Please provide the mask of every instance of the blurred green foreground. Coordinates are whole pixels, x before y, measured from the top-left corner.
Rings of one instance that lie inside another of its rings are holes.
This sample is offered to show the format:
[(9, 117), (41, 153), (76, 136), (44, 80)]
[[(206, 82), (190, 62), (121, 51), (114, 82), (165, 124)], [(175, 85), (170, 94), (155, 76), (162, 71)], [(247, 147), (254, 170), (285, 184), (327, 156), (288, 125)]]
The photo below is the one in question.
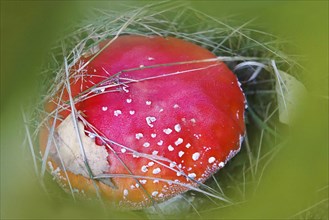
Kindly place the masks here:
[[(254, 25), (259, 25), (259, 29), (276, 35), (281, 39), (289, 41), (293, 48), (286, 48), (287, 54), (295, 54), (301, 57), (305, 71), (302, 78), (310, 93), (310, 97), (304, 97), (302, 107), (296, 114), (299, 120), (293, 126), (288, 146), (282, 150), (270, 165), (255, 197), (236, 209), (220, 209), (206, 214), (204, 218), (261, 218), (292, 218), (299, 212), (305, 218), (314, 218), (318, 216), (307, 216), (308, 209), (322, 207), (317, 211), (320, 217), (328, 218), (328, 207), (323, 205), (328, 203), (328, 13), (328, 1), (192, 1), (191, 5), (204, 12), (221, 19), (234, 15), (234, 19), (243, 23), (255, 17)], [(60, 202), (45, 194), (38, 182), (33, 169), (31, 157), (27, 144), (23, 146), (24, 132), (20, 107), (25, 106), (37, 95), (38, 73), (51, 44), (71, 25), (79, 21), (90, 8), (120, 8), (117, 1), (90, 2), (86, 1), (1, 1), (1, 211), (1, 219), (26, 218), (38, 219), (59, 218), (108, 218), (112, 219), (127, 218), (133, 219), (139, 216), (133, 212), (120, 213), (112, 211), (110, 215), (104, 214), (98, 206), (86, 203)], [(128, 1), (122, 1), (127, 5), (132, 4)]]

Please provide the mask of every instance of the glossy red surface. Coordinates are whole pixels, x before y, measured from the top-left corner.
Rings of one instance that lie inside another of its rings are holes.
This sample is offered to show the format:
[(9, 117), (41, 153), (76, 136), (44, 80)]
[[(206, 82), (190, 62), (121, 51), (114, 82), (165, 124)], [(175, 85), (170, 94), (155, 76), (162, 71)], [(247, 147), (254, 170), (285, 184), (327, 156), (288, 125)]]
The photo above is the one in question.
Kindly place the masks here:
[[(136, 178), (112, 178), (113, 182), (119, 189), (108, 188), (104, 194), (108, 199), (133, 207), (143, 207), (151, 204), (150, 196), (156, 201), (161, 201), (187, 190), (182, 184), (194, 186), (198, 185), (196, 181), (203, 182), (212, 174), (219, 170), (240, 148), (240, 139), (244, 134), (244, 96), (234, 75), (222, 61), (177, 63), (215, 58), (217, 57), (200, 46), (175, 38), (131, 36), (121, 36), (115, 40), (88, 64), (84, 70), (79, 72), (75, 71), (92, 57), (87, 57), (72, 68), (71, 88), (73, 97), (81, 97), (76, 100), (76, 108), (91, 126), (86, 126), (86, 130), (93, 132), (93, 128), (97, 130), (97, 134), (103, 136), (103, 140), (96, 138), (96, 143), (103, 147), (107, 147), (109, 153), (108, 160), (110, 167), (109, 174), (131, 174), (159, 179), (159, 182), (146, 178), (141, 185), (149, 195), (140, 187), (136, 186)], [(64, 118), (71, 112), (62, 110), (61, 114)], [(65, 93), (62, 102), (68, 101), (68, 97)], [(56, 106), (48, 105), (48, 112)], [(109, 41), (101, 42), (101, 48)], [(99, 89), (95, 93), (95, 83)], [(178, 181), (178, 185), (170, 181)], [(88, 91), (88, 96), (82, 96)]]

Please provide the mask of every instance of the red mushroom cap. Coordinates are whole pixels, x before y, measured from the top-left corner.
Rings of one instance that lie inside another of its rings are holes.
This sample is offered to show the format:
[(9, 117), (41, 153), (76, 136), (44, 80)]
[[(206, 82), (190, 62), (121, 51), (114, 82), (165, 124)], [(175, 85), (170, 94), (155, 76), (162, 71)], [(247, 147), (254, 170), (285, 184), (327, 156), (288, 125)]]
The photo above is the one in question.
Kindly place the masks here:
[[(100, 43), (100, 48), (107, 46), (95, 57), (91, 56), (82, 59), (71, 69), (70, 83), (71, 93), (77, 111), (80, 134), (91, 171), (96, 178), (95, 182), (102, 197), (126, 207), (137, 209), (149, 206), (154, 201), (161, 202), (200, 184), (221, 168), (240, 150), (241, 140), (245, 132), (244, 121), (244, 96), (234, 75), (223, 62), (216, 60), (216, 56), (207, 50), (192, 43), (171, 37), (166, 38), (155, 36), (148, 37), (127, 35), (121, 36), (114, 40)], [(58, 142), (57, 151), (52, 150), (49, 156), (49, 164), (53, 170), (57, 170), (57, 179), (66, 189), (68, 186), (68, 177), (72, 187), (91, 195), (96, 192), (87, 170), (84, 166), (81, 151), (71, 152), (76, 150), (79, 140), (73, 137), (75, 129), (69, 104), (69, 94), (64, 87), (64, 93), (58, 92), (46, 106), (46, 111), (51, 112), (60, 105), (59, 116), (64, 120), (57, 122), (55, 133)], [(48, 132), (45, 128), (40, 135), (42, 153), (45, 149)], [(111, 179), (106, 180), (107, 174)], [(65, 174), (63, 164), (67, 173)]]

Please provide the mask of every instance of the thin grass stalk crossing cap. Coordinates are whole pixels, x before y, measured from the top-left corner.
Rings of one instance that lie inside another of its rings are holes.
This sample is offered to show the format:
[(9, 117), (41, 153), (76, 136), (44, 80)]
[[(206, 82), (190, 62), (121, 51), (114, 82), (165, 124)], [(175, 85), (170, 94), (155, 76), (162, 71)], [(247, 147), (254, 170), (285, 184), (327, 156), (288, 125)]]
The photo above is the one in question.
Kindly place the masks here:
[(40, 133), (41, 152), (48, 158), (48, 165), (56, 179), (65, 190), (77, 192), (82, 196), (90, 197), (98, 194), (102, 199), (123, 207), (139, 209), (167, 200), (190, 189), (195, 189), (223, 166), (240, 150), (241, 142), (245, 132), (244, 117), (245, 99), (236, 77), (223, 62), (219, 61), (214, 54), (203, 48), (187, 41), (171, 37), (124, 35), (114, 39), (104, 41), (99, 44), (100, 50), (94, 54), (83, 57), (73, 66), (67, 68), (65, 84), (59, 87), (58, 91), (45, 106), (45, 110), (55, 116), (48, 120), (48, 126), (44, 126)]

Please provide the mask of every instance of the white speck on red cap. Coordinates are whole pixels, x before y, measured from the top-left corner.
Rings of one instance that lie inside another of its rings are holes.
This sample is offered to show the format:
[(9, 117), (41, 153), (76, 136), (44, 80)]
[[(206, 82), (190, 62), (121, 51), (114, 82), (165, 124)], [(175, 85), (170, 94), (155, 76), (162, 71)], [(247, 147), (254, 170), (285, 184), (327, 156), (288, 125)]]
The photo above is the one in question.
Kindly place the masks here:
[(179, 144), (183, 143), (183, 139), (182, 138), (178, 138), (175, 142), (175, 145), (178, 146)]
[(184, 151), (179, 151), (178, 156), (181, 157), (184, 155)]
[(152, 133), (151, 136), (152, 138), (156, 138), (154, 137), (158, 136), (154, 133)]
[(128, 103), (131, 103), (132, 101), (132, 99), (128, 98), (130, 99), (126, 99), (127, 104)]
[(143, 147), (147, 147), (146, 148), (150, 146), (150, 143), (149, 142), (145, 142), (143, 145)]
[(163, 142), (161, 139), (157, 144), (160, 146), (164, 143)]
[(168, 135), (172, 132), (172, 129), (168, 128), (167, 128), (163, 130), (164, 133)]
[(154, 196), (158, 195), (158, 191), (153, 191), (152, 194), (152, 196)]
[(155, 150), (155, 151), (152, 152), (152, 155), (157, 155), (159, 152)]
[(192, 155), (192, 159), (195, 161), (199, 159), (200, 155), (200, 154), (201, 153), (197, 152)]
[(143, 165), (141, 169), (141, 171), (145, 173), (145, 172), (149, 171), (148, 170), (147, 166)]
[(104, 106), (102, 107), (102, 111), (107, 111), (108, 107)]
[(124, 153), (126, 152), (126, 149), (125, 148), (121, 148), (121, 152)]
[(169, 145), (168, 148), (169, 151), (174, 151), (174, 147), (173, 149), (172, 145)]
[(176, 132), (180, 132), (181, 131), (181, 127), (180, 124), (176, 124), (174, 127), (174, 128)]
[(160, 168), (156, 168), (151, 172), (154, 174), (158, 174), (162, 171), (161, 170)]
[(188, 177), (193, 178), (197, 177), (196, 176), (196, 174), (194, 173), (190, 173), (189, 172)]
[(151, 160), (148, 164), (148, 166), (153, 166), (154, 164), (153, 160), (152, 162)]
[(194, 135), (198, 140), (199, 138), (200, 140), (201, 134), (194, 134)]
[(143, 135), (142, 133), (138, 133), (135, 135), (136, 139), (140, 139), (144, 136)]
[(152, 123), (156, 121), (156, 118), (152, 116), (148, 116), (147, 118), (146, 116), (146, 123), (151, 127), (155, 126), (152, 124)]
[(215, 160), (215, 157), (211, 157), (208, 159), (208, 163), (212, 163), (215, 162), (216, 158)]
[(190, 142), (189, 144), (188, 142), (186, 145), (186, 148), (190, 148), (191, 146)]
[(121, 110), (115, 110), (114, 113), (115, 116), (118, 116), (123, 113), (122, 112)]
[(225, 163), (224, 162), (220, 162), (218, 165), (219, 169), (220, 168), (224, 167)]
[(150, 101), (146, 101), (146, 105), (151, 105), (153, 103)]
[(130, 115), (134, 115), (135, 113), (135, 111), (133, 110), (131, 110), (129, 111)]

